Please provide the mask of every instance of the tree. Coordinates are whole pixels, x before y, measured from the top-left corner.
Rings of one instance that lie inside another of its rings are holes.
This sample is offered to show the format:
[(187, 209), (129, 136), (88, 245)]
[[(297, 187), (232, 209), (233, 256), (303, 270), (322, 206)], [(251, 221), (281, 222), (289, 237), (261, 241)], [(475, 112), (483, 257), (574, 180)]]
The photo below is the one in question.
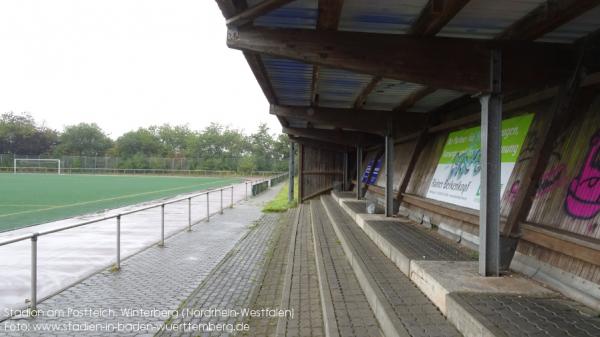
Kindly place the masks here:
[(85, 123), (81, 123), (76, 125), (67, 126), (59, 138), (60, 145), (57, 148), (57, 153), (61, 155), (94, 156), (100, 156), (105, 155), (106, 151), (112, 147), (113, 141), (103, 132), (99, 126), (94, 123), (90, 124)]
[(56, 131), (44, 126), (38, 126), (30, 114), (24, 113), (17, 115), (11, 112), (0, 115), (0, 153), (6, 153), (22, 155), (36, 155), (48, 153), (58, 142), (58, 135)]
[(273, 162), (275, 158), (273, 154), (274, 144), (275, 143), (272, 137), (268, 132), (269, 130), (265, 123), (260, 124), (258, 129), (256, 133), (251, 134), (250, 138), (252, 149), (252, 154), (254, 158), (256, 164), (257, 170), (262, 171), (269, 171), (273, 169)]
[(147, 129), (140, 128), (137, 130), (128, 132), (118, 138), (115, 144), (116, 152), (120, 157), (132, 157), (137, 154), (148, 157), (151, 156), (161, 156), (165, 155), (165, 148), (163, 144), (160, 140), (154, 133)]
[(165, 124), (161, 126), (152, 126), (148, 129), (157, 137), (158, 137), (166, 150), (168, 156), (175, 157), (184, 156), (191, 139), (196, 136), (193, 131), (191, 131), (187, 125), (181, 126), (172, 126), (168, 124)]

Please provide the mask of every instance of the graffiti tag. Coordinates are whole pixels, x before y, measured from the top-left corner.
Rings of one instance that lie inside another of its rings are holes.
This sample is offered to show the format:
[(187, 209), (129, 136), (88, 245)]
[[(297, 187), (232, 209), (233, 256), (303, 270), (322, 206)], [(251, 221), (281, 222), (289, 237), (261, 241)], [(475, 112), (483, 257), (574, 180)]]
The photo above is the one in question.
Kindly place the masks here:
[(590, 219), (596, 216), (600, 211), (600, 130), (597, 130), (592, 137), (585, 161), (578, 175), (570, 183), (565, 201), (565, 209), (568, 214), (577, 219)]

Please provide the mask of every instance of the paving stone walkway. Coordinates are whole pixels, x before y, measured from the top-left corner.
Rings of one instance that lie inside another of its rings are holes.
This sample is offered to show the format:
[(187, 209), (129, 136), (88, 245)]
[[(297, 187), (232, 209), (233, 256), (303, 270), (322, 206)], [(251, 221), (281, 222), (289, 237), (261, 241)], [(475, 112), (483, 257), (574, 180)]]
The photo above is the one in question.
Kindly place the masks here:
[(115, 272), (109, 270), (93, 275), (80, 283), (46, 300), (38, 305), (40, 318), (16, 317), (0, 323), (0, 336), (99, 336), (116, 333), (121, 336), (151, 336), (170, 315), (169, 310), (177, 309), (181, 302), (186, 299), (249, 230), (249, 225), (261, 217), (261, 209), (264, 202), (272, 199), (281, 188), (278, 186), (249, 201), (238, 204), (231, 210), (227, 209), (223, 215), (212, 217), (209, 223), (204, 222), (194, 226), (193, 231), (180, 233), (167, 240), (165, 248), (151, 247), (123, 261), (121, 271)]
[[(296, 209), (288, 211), (280, 220), (281, 232), (278, 238), (266, 265), (262, 280), (258, 289), (254, 300), (250, 307), (256, 310), (263, 308), (275, 308), (281, 305), (283, 285), (287, 266), (287, 255), (290, 244)], [(249, 317), (246, 321), (252, 334), (246, 334), (251, 335), (268, 337), (275, 336), (277, 327), (278, 321), (268, 317), (258, 316), (260, 317)]]
[[(244, 328), (243, 324), (254, 294), (259, 286), (262, 278), (264, 267), (280, 231), (280, 214), (267, 214), (256, 221), (255, 226), (234, 248), (228, 255), (211, 273), (202, 283), (179, 307), (178, 313), (169, 319), (165, 329), (160, 331), (156, 336), (225, 336), (236, 333), (240, 334), (247, 333), (251, 335), (256, 335), (250, 328)], [(269, 317), (265, 315), (266, 319), (277, 321), (277, 317)], [(256, 308), (257, 310), (274, 308), (275, 307)]]

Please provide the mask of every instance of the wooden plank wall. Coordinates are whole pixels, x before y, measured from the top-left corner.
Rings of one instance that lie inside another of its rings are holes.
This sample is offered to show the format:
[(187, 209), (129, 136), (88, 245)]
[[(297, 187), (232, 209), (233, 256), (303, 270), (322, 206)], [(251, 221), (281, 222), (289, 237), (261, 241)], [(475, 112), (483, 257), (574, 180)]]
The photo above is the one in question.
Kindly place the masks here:
[(301, 172), (300, 175), (302, 188), (300, 189), (302, 202), (315, 196), (329, 191), (334, 188), (337, 184), (341, 185), (343, 178), (343, 153), (334, 151), (321, 149), (310, 146), (304, 145), (300, 147), (301, 155), (300, 168)]
[[(555, 150), (546, 171), (539, 184), (538, 190), (526, 222), (522, 224), (523, 236), (518, 248), (519, 252), (593, 282), (600, 284), (600, 215), (600, 90), (596, 87), (586, 89), (578, 98), (574, 109), (582, 109), (582, 117), (572, 121), (570, 125), (565, 125), (563, 134), (555, 142)], [(478, 230), (478, 211), (425, 198), (430, 183), (449, 132), (432, 135), (421, 153), (407, 189), (407, 197), (403, 201), (402, 206), (429, 216), (434, 224), (442, 223), (477, 236)], [(501, 204), (503, 220), (509, 213), (520, 181), (528, 177), (522, 177), (530, 156), (528, 151), (537, 139), (536, 132), (548, 123), (548, 113), (552, 107), (552, 100), (547, 100), (530, 104), (505, 113), (506, 117), (534, 112), (535, 117), (514, 170), (509, 180)], [(398, 189), (398, 184), (406, 169), (406, 165), (414, 147), (414, 142), (396, 145), (394, 187)], [(382, 170), (375, 187), (370, 186), (366, 196), (380, 199), (382, 188), (385, 184), (385, 175)], [(372, 158), (375, 153), (367, 153), (367, 158)]]

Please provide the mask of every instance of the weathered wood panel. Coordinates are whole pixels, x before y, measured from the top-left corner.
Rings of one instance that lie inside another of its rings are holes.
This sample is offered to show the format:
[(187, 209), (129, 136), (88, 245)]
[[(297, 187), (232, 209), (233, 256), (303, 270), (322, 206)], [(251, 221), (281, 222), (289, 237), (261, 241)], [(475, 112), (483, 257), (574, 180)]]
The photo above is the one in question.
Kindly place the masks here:
[(316, 147), (304, 145), (302, 149), (301, 173), (301, 178), (302, 190), (301, 198), (303, 201), (322, 193), (329, 191), (342, 183), (343, 177), (343, 154), (340, 152), (322, 149)]

